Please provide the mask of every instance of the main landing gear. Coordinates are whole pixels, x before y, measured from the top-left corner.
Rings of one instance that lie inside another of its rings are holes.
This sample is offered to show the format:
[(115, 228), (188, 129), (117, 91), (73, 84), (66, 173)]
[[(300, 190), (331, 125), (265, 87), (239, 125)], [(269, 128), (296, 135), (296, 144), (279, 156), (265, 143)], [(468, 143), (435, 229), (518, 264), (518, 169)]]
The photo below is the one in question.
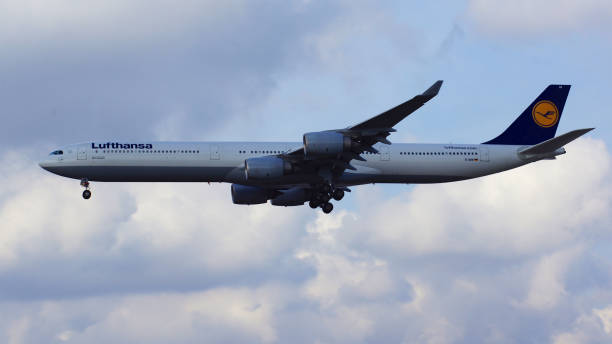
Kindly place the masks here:
[(82, 179), (80, 183), (81, 186), (85, 188), (85, 189), (82, 194), (82, 197), (87, 200), (88, 199), (90, 199), (92, 193), (91, 192), (89, 189), (89, 185), (90, 185), (89, 181), (86, 179)]
[(331, 213), (333, 209), (333, 204), (329, 202), (332, 199), (339, 201), (344, 197), (345, 193), (344, 189), (338, 188), (334, 188), (329, 184), (323, 184), (313, 190), (313, 194), (312, 198), (309, 202), (309, 206), (314, 209), (320, 207), (325, 214)]

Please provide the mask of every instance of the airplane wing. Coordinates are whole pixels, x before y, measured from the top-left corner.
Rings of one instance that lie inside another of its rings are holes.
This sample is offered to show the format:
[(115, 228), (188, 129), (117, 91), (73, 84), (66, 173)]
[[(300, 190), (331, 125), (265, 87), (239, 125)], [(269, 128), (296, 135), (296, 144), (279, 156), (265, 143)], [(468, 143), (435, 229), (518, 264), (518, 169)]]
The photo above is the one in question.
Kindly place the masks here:
[(424, 92), (393, 108), (356, 125), (345, 128), (304, 134), (304, 146), (279, 156), (306, 172), (316, 171), (324, 178), (328, 180), (340, 174), (346, 169), (356, 170), (349, 162), (354, 159), (365, 161), (360, 155), (365, 152), (378, 153), (373, 145), (379, 142), (386, 144), (392, 144), (387, 138), (392, 132), (397, 131), (392, 127), (422, 106), (428, 101), (437, 95), (444, 81), (439, 80)]
[(442, 85), (443, 81), (439, 80), (424, 92), (401, 104), (393, 108), (378, 115), (352, 127), (348, 128), (353, 131), (373, 129), (391, 128), (402, 120), (425, 104), (428, 101), (437, 95)]

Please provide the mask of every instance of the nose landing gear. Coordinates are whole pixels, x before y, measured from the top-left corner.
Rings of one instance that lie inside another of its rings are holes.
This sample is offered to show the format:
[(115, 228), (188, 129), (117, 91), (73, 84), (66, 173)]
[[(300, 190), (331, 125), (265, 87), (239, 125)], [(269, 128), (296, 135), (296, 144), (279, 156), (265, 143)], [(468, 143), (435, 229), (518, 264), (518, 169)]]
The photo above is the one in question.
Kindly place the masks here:
[(89, 185), (90, 185), (89, 181), (86, 179), (82, 179), (80, 183), (81, 186), (85, 188), (85, 189), (82, 194), (82, 197), (87, 200), (88, 199), (90, 199), (92, 193), (91, 192), (89, 189)]

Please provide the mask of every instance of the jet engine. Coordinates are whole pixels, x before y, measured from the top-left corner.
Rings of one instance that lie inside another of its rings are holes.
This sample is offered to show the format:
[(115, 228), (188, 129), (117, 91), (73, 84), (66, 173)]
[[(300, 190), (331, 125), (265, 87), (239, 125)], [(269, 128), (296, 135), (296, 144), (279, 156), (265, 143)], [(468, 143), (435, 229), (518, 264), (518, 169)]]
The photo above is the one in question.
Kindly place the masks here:
[(278, 192), (282, 193), (271, 200), (271, 204), (277, 206), (296, 206), (303, 205), (307, 201), (311, 200), (311, 191), (307, 189), (296, 187), (285, 190), (281, 190)]
[(263, 188), (252, 186), (248, 186), (237, 184), (231, 184), (231, 191), (232, 199), (234, 204), (259, 204), (266, 203), (269, 198), (270, 191)]
[(349, 137), (334, 131), (323, 131), (319, 132), (315, 132), (307, 133), (303, 135), (304, 150), (306, 155), (333, 155), (344, 152), (347, 152), (351, 150), (352, 142), (351, 138)]
[(292, 172), (292, 167), (290, 163), (278, 157), (260, 157), (256, 158), (250, 158), (245, 160), (245, 175), (247, 180), (252, 179), (272, 179), (281, 177)]

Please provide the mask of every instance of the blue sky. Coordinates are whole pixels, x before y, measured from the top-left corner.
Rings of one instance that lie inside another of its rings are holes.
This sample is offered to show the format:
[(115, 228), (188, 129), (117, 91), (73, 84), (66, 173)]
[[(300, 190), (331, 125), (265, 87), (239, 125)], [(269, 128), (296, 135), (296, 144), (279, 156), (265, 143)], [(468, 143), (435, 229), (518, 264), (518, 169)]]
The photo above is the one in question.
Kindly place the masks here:
[[(459, 1), (449, 2), (297, 1), (293, 2), (119, 1), (91, 2), (6, 0), (0, 3), (0, 145), (0, 341), (11, 343), (184, 343), (205, 342), (322, 343), (395, 342), (444, 343), (505, 342), (600, 343), (612, 340), (612, 236), (612, 159), (609, 152), (612, 134), (607, 103), (612, 75), (612, 6), (609, 1)], [(550, 83), (572, 84), (558, 132), (588, 127), (598, 128), (567, 147), (568, 155), (477, 180), (439, 185), (358, 186), (328, 217), (307, 207), (233, 206), (227, 184), (94, 184), (94, 198), (83, 203), (77, 182), (45, 173), (35, 163), (58, 145), (94, 140), (264, 140), (299, 141), (304, 132), (343, 127), (363, 121), (420, 93), (438, 79), (446, 80), (439, 95), (397, 126), (391, 142), (482, 142), (498, 135)]]

